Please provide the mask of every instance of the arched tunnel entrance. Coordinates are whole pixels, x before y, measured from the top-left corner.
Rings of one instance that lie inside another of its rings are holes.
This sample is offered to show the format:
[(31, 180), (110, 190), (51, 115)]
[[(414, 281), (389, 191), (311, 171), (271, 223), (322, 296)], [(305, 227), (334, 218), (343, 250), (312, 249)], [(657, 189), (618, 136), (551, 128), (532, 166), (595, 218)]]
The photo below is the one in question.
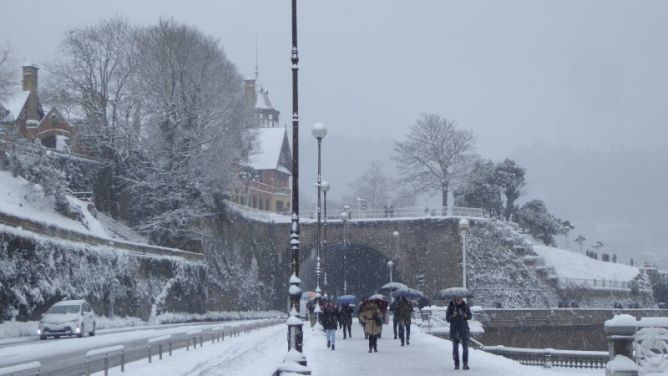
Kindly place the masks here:
[[(344, 295), (344, 282), (347, 294), (353, 294), (360, 298), (377, 293), (381, 286), (388, 282), (390, 277), (387, 264), (388, 258), (378, 250), (361, 244), (347, 244), (339, 243), (328, 246), (326, 250), (321, 250), (321, 290), (331, 295)], [(316, 290), (316, 277), (315, 273), (316, 261), (316, 252), (314, 248), (303, 261), (300, 268), (301, 272), (302, 286), (303, 290)], [(393, 281), (404, 282), (395, 266), (392, 273)], [(327, 286), (324, 285), (326, 272)]]

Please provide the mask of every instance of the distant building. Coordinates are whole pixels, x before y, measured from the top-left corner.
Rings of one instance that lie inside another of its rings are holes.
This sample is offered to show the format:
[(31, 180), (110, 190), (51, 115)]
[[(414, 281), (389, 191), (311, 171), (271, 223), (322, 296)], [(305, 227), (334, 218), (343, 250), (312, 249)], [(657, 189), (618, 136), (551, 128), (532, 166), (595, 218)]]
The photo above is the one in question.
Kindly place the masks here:
[(239, 204), (262, 210), (276, 212), (289, 212), (291, 208), (291, 188), (290, 181), (292, 156), (286, 128), (279, 126), (279, 112), (274, 106), (266, 89), (260, 84), (256, 72), (255, 79), (244, 79), (244, 86), (246, 102), (252, 108), (256, 120), (257, 148), (250, 157), (248, 164), (240, 167), (239, 179), (234, 196), (234, 201)]
[(38, 89), (38, 67), (33, 64), (27, 64), (22, 67), (23, 71), (22, 89), (0, 102), (0, 127), (5, 134), (11, 131), (28, 140), (39, 140), (44, 146), (63, 151), (69, 150), (70, 144), (74, 139), (74, 132), (72, 127), (69, 123), (56, 108), (42, 104), (39, 98)]

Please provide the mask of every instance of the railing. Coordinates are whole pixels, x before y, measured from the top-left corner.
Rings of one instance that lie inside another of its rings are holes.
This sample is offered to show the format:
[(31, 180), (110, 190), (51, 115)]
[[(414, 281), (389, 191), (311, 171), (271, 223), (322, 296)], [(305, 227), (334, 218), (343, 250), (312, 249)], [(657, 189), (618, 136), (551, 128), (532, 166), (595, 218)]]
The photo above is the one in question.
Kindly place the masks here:
[(482, 346), (481, 350), (494, 354), (499, 355), (515, 360), (524, 365), (537, 366), (542, 366), (546, 368), (556, 367), (575, 368), (604, 368), (609, 359), (608, 352), (602, 351), (584, 351), (544, 349), (518, 348), (499, 346)]
[(0, 376), (39, 376), (41, 371), (41, 363), (37, 361), (26, 363), (0, 368)]
[(91, 362), (97, 360), (102, 359), (104, 363), (103, 369), (104, 371), (104, 375), (107, 376), (109, 368), (109, 360), (118, 357), (120, 360), (120, 368), (123, 373), (125, 369), (125, 347), (122, 345), (117, 345), (88, 351), (86, 354), (86, 376), (89, 376), (91, 372), (91, 368), (90, 366)]
[(590, 289), (611, 290), (628, 290), (632, 287), (629, 281), (623, 281), (600, 279), (569, 278), (560, 277), (555, 279), (561, 288), (571, 288), (586, 287)]
[[(448, 211), (446, 207), (442, 207), (432, 209), (416, 207), (408, 207), (393, 209), (392, 211), (383, 209), (356, 210), (348, 210), (350, 220), (353, 221), (362, 219), (366, 220), (373, 219), (392, 219), (446, 217), (448, 216)], [(238, 204), (231, 201), (226, 201), (229, 205), (240, 210), (246, 215), (254, 219), (267, 220), (277, 222), (289, 222), (291, 215), (290, 211), (277, 212), (261, 210)], [(452, 211), (452, 216), (459, 217), (465, 217), (484, 218), (483, 212), (481, 208), (454, 207)], [(316, 212), (310, 211), (300, 211), (300, 217), (303, 219), (316, 219)], [(340, 221), (340, 211), (334, 210), (334, 214), (328, 214), (327, 219), (330, 221)]]
[(190, 260), (199, 261), (203, 260), (204, 256), (203, 254), (186, 251), (174, 248), (163, 247), (145, 244), (141, 244), (104, 238), (78, 232), (31, 220), (0, 212), (0, 224), (8, 225), (51, 237), (85, 243), (94, 246), (105, 246), (122, 249), (129, 251), (136, 254), (147, 255), (156, 255), (179, 256)]

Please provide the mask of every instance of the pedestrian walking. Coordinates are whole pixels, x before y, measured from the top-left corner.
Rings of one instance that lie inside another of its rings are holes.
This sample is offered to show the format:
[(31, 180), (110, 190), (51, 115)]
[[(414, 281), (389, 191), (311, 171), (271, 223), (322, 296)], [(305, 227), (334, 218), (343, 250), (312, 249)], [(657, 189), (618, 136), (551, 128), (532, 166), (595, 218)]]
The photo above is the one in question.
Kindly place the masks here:
[(401, 342), (401, 346), (410, 344), (410, 334), (411, 320), (413, 309), (411, 302), (405, 297), (401, 297), (397, 299), (397, 304), (395, 312), (395, 316), (398, 322), (399, 336)]
[(392, 312), (393, 329), (394, 339), (396, 340), (398, 337), (398, 329), (399, 321), (396, 312), (397, 302), (396, 298), (390, 305), (389, 307), (389, 311)]
[(379, 307), (375, 302), (368, 301), (363, 303), (359, 317), (364, 326), (365, 335), (368, 335), (369, 343), (369, 353), (373, 352), (378, 352), (378, 348), (377, 345), (378, 339), (382, 332), (382, 316), (383, 314)]
[(343, 324), (343, 339), (346, 339), (347, 337), (351, 337), (351, 328), (352, 322), (353, 308), (348, 304), (343, 304), (340, 309), (339, 314), (340, 320)]
[(455, 369), (459, 369), (459, 342), (462, 346), (462, 353), (463, 369), (468, 371), (468, 342), (470, 337), (470, 333), (468, 323), (472, 316), (471, 311), (467, 304), (462, 297), (455, 297), (453, 301), (450, 301), (446, 314), (446, 321), (450, 323), (450, 338), (453, 344), (453, 357)]
[(327, 302), (324, 306), (323, 310), (321, 314), (321, 323), (326, 333), (327, 341), (327, 347), (335, 351), (335, 337), (337, 328), (338, 318), (338, 312), (334, 303), (332, 302)]
[(315, 303), (316, 305), (315, 299), (311, 299), (313, 300), (309, 300), (306, 306), (308, 311), (309, 320), (311, 327), (314, 327), (316, 321), (315, 308)]

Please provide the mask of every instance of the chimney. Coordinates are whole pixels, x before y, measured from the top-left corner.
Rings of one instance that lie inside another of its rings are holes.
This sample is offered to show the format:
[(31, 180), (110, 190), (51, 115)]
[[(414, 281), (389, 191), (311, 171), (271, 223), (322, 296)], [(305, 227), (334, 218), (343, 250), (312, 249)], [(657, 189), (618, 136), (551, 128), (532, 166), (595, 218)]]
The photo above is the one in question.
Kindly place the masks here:
[(251, 108), (255, 108), (254, 107), (256, 103), (256, 80), (254, 79), (245, 79), (244, 82), (244, 94), (247, 105)]
[(37, 95), (38, 89), (38, 67), (34, 64), (26, 64), (22, 67), (23, 69), (23, 91), (29, 91), (33, 92)]

